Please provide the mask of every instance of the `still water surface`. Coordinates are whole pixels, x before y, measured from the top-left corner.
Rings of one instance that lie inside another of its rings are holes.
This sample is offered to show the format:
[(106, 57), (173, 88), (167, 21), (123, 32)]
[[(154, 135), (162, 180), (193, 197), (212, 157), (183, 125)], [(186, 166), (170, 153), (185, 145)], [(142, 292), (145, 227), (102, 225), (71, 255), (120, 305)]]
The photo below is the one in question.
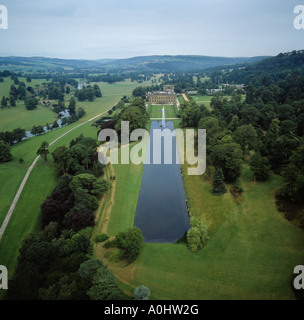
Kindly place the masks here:
[[(163, 158), (164, 155), (162, 142), (162, 159), (161, 164), (145, 164), (144, 166), (143, 173), (137, 206), (135, 217), (134, 225), (138, 227), (142, 232), (145, 242), (171, 243), (182, 237), (185, 232), (189, 229), (189, 219), (186, 201), (184, 186), (179, 164), (175, 162), (176, 156), (176, 141), (174, 136), (172, 144), (172, 154), (173, 164), (164, 164)], [(150, 133), (150, 142), (148, 147), (150, 150), (150, 156), (148, 152), (146, 157), (150, 157), (152, 163), (153, 155), (152, 147), (153, 143), (153, 129), (161, 129), (161, 121), (152, 121)], [(172, 121), (166, 121), (166, 127), (172, 131), (175, 129)]]

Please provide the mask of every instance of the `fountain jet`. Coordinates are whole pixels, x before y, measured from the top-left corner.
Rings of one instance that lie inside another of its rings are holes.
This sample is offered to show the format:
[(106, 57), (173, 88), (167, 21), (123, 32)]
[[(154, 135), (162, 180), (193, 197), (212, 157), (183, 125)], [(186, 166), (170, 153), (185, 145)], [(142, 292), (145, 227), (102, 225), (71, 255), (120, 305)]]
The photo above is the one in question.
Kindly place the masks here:
[(165, 124), (165, 109), (163, 106), (162, 111), (162, 126), (164, 129), (166, 125)]

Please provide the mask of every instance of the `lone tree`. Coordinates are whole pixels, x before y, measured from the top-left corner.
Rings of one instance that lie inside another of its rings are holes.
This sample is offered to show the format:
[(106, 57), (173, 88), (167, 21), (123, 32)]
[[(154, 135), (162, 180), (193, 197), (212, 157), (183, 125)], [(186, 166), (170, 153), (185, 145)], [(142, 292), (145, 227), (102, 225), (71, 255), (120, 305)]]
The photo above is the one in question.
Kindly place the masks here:
[(134, 300), (149, 300), (150, 294), (151, 294), (149, 288), (143, 285), (142, 285), (138, 287), (137, 287), (134, 292)]
[(190, 219), (190, 228), (187, 233), (187, 241), (189, 249), (194, 252), (198, 251), (198, 250), (206, 245), (209, 239), (207, 226), (197, 218), (193, 216)]
[(3, 108), (7, 107), (7, 100), (3, 95), (1, 102), (1, 108)]
[(44, 143), (43, 141), (40, 147), (37, 151), (37, 155), (39, 155), (43, 157), (46, 163), (47, 161), (47, 155), (49, 152), (48, 148), (49, 146), (48, 142), (44, 141)]
[(213, 186), (212, 193), (215, 195), (221, 195), (227, 192), (226, 186), (224, 181), (224, 177), (222, 169), (218, 167), (215, 172), (213, 179)]

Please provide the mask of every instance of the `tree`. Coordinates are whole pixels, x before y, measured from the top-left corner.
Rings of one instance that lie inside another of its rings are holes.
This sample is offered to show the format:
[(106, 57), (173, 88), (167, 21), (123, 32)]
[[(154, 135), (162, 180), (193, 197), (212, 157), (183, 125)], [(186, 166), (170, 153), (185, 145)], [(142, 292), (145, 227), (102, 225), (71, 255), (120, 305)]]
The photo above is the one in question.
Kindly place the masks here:
[(77, 110), (77, 115), (78, 119), (82, 118), (86, 113), (84, 109), (81, 107), (80, 106)]
[(182, 119), (182, 126), (187, 127), (197, 127), (198, 123), (202, 116), (202, 112), (204, 108), (203, 106), (198, 106), (195, 101), (189, 101), (191, 102), (186, 102), (182, 104), (181, 103), (180, 111), (180, 115)]
[(56, 128), (59, 128), (59, 125), (57, 121), (55, 121), (52, 126), (52, 130)]
[(73, 209), (73, 212), (77, 211), (80, 212), (90, 211), (94, 212), (98, 207), (98, 203), (97, 199), (89, 194), (88, 190), (87, 190), (80, 188), (76, 188), (76, 190), (72, 193), (74, 193), (75, 201)]
[(43, 141), (40, 147), (37, 151), (37, 155), (39, 155), (43, 157), (46, 163), (47, 161), (47, 155), (49, 152), (48, 148), (49, 146), (48, 142), (44, 141), (44, 143)]
[(140, 229), (136, 227), (133, 227), (124, 232), (119, 232), (116, 237), (115, 240), (117, 247), (123, 250), (127, 259), (131, 262), (135, 261), (139, 255), (141, 250), (143, 246), (144, 240)]
[(3, 162), (8, 162), (12, 160), (12, 156), (10, 151), (10, 147), (3, 142), (5, 141), (0, 140), (0, 163)]
[(187, 241), (189, 249), (194, 252), (203, 247), (206, 245), (209, 239), (207, 226), (202, 223), (199, 219), (193, 216), (190, 219), (190, 228), (187, 233)]
[(212, 193), (216, 195), (221, 195), (227, 192), (226, 185), (225, 185), (223, 172), (221, 168), (216, 168), (216, 170), (213, 179), (213, 186)]
[(250, 167), (252, 171), (254, 174), (254, 179), (255, 179), (259, 181), (264, 181), (268, 180), (270, 173), (270, 167), (268, 163), (268, 159), (265, 157), (263, 157), (259, 154), (261, 153), (255, 153), (255, 154), (250, 161)]
[(93, 89), (94, 89), (94, 93), (95, 97), (102, 97), (102, 94), (100, 89), (98, 85), (96, 84), (94, 84)]
[(71, 97), (68, 108), (70, 113), (70, 114), (74, 114), (76, 109), (76, 99), (73, 97)]
[(7, 100), (3, 95), (1, 102), (1, 108), (3, 108), (7, 107)]
[(222, 131), (219, 124), (219, 120), (217, 118), (213, 117), (204, 117), (199, 121), (198, 125), (198, 129), (205, 129), (206, 131), (206, 142), (209, 147), (209, 145), (213, 145), (215, 144), (217, 140), (219, 135)]
[(10, 106), (15, 107), (16, 106), (16, 102), (14, 96), (12, 95), (10, 95), (9, 100)]
[(242, 164), (243, 153), (240, 145), (236, 143), (227, 141), (227, 142), (218, 144), (212, 147), (210, 157), (212, 161), (214, 166), (222, 168), (225, 179), (227, 183), (235, 182), (241, 174)]
[(300, 146), (293, 152), (289, 160), (289, 164), (286, 167), (282, 172), (283, 179), (284, 181), (284, 185), (281, 192), (284, 196), (290, 199), (294, 202), (303, 202), (304, 186), (304, 142), (302, 142)]
[(68, 150), (66, 146), (59, 146), (61, 147), (57, 147), (51, 154), (54, 160), (54, 163), (59, 172), (60, 172), (63, 174), (65, 174), (65, 155), (67, 151)]
[(29, 110), (33, 110), (37, 108), (38, 102), (35, 98), (28, 98), (27, 100), (26, 98), (25, 105), (26, 109)]
[(51, 222), (57, 222), (59, 226), (63, 225), (64, 216), (73, 208), (74, 204), (74, 197), (73, 193), (67, 194), (60, 190), (54, 190), (50, 196), (45, 200), (41, 206), (41, 219), (40, 223), (42, 230), (46, 226)]
[(134, 292), (134, 296), (133, 299), (136, 300), (149, 300), (150, 294), (151, 294), (149, 288), (143, 285), (138, 287), (137, 287)]
[(70, 185), (71, 190), (75, 191), (77, 188), (81, 188), (87, 190), (90, 194), (94, 196), (99, 197), (106, 191), (108, 190), (108, 184), (103, 178), (97, 179), (94, 175), (85, 173), (81, 174), (80, 174), (73, 177), (71, 182)]
[(66, 219), (65, 224), (68, 229), (71, 229), (76, 232), (87, 227), (89, 227), (94, 226), (95, 222), (95, 216), (93, 212), (93, 211), (88, 210), (80, 211), (76, 211), (72, 209), (67, 215)]
[(102, 261), (99, 259), (92, 259), (94, 258), (87, 260), (80, 265), (78, 272), (79, 276), (84, 279), (88, 281), (92, 281), (93, 277), (95, 276), (97, 272), (103, 265)]
[(39, 135), (45, 132), (43, 127), (41, 126), (33, 126), (31, 132), (29, 132), (33, 135)]
[(103, 268), (99, 268), (95, 276), (93, 277), (92, 284), (91, 288), (89, 289), (87, 293), (91, 300), (122, 300), (123, 298), (123, 294), (116, 282), (116, 280), (112, 273), (105, 267), (101, 267)]
[(244, 153), (248, 150), (251, 150), (256, 148), (257, 144), (257, 134), (254, 128), (251, 124), (247, 125), (244, 125), (237, 128), (234, 135), (235, 136), (235, 140), (241, 147)]
[(14, 129), (12, 133), (14, 141), (20, 142), (26, 137), (26, 133), (25, 129), (17, 128), (15, 129)]

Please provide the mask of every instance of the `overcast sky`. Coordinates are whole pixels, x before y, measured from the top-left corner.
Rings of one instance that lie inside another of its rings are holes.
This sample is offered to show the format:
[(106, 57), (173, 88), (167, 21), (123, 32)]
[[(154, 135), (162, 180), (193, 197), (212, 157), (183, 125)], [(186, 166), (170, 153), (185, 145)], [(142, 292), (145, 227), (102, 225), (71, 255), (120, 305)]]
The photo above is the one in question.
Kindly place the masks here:
[(293, 12), (296, 5), (304, 4), (304, 0), (158, 0), (0, 0), (0, 5), (6, 5), (8, 9), (8, 30), (0, 29), (0, 56), (39, 56), (65, 58), (98, 59), (103, 58), (125, 58), (144, 55), (182, 55), (187, 54), (221, 56), (246, 56), (271, 55), (304, 48), (304, 30), (296, 30), (293, 25), (293, 21), (296, 16)]

